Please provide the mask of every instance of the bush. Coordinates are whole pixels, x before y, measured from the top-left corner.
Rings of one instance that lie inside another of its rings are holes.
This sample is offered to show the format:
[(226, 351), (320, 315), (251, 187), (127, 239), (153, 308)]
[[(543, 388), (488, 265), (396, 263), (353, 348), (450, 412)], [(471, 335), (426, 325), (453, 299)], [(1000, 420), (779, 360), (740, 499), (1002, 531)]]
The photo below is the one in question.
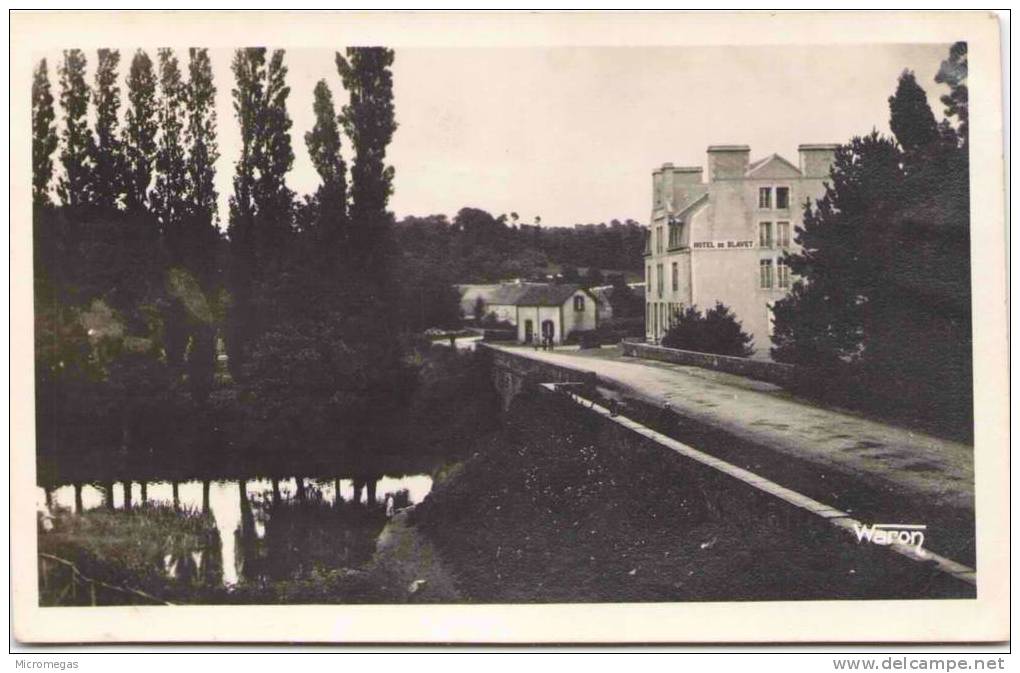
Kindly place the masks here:
[(610, 336), (600, 329), (592, 330), (573, 330), (567, 337), (566, 344), (579, 344), (581, 349), (600, 348), (603, 343), (611, 340)]
[(754, 352), (752, 337), (744, 332), (741, 324), (724, 304), (717, 302), (714, 308), (709, 309), (703, 314), (694, 306), (675, 312), (673, 323), (660, 343), (666, 347), (722, 355), (740, 357), (750, 357)]
[(508, 321), (498, 319), (495, 313), (490, 312), (483, 317), (478, 323), (480, 327), (489, 329), (516, 330), (515, 326)]
[(643, 313), (635, 317), (618, 317), (614, 311), (614, 317), (600, 322), (599, 330), (603, 332), (605, 342), (617, 342), (629, 337), (639, 338), (643, 340), (646, 332), (645, 327), (645, 319)]

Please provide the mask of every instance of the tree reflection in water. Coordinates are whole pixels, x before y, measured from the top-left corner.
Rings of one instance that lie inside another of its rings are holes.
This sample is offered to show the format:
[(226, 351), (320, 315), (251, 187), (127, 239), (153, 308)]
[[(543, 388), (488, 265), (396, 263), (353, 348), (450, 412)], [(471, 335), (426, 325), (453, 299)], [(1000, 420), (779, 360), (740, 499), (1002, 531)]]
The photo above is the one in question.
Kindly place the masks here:
[[(77, 483), (38, 489), (41, 546), (48, 552), (74, 560), (89, 559), (109, 571), (110, 577), (172, 600), (190, 601), (197, 596), (216, 597), (223, 588), (230, 592), (248, 585), (258, 590), (273, 582), (319, 579), (337, 571), (362, 569), (371, 559), (388, 515), (424, 498), (431, 488), (431, 479), (422, 473), (397, 477), (369, 478), (304, 478), (302, 499), (296, 479), (253, 478), (235, 481), (137, 481), (138, 494), (145, 493), (126, 510), (125, 482)], [(368, 497), (378, 491), (379, 497), (373, 503)]]
[(252, 494), (242, 504), (242, 520), (236, 531), (239, 577), (248, 582), (275, 581), (306, 578), (341, 568), (355, 568), (369, 562), (375, 550), (376, 540), (386, 522), (385, 508), (380, 504), (365, 504), (345, 501), (338, 497), (333, 501), (325, 497), (319, 484), (312, 482), (299, 489), (294, 497), (277, 497), (274, 492)]

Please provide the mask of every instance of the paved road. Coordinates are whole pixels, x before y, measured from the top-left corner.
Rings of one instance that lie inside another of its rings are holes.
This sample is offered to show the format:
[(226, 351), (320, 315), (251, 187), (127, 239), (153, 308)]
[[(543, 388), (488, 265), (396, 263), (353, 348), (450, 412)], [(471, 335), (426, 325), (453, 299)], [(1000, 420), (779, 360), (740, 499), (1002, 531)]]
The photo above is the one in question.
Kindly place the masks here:
[(609, 387), (660, 405), (668, 401), (675, 412), (763, 447), (896, 489), (906, 497), (917, 496), (929, 505), (973, 512), (974, 492), (973, 447), (838, 410), (819, 407), (793, 397), (776, 386), (733, 375), (699, 368), (624, 357), (617, 348), (545, 352), (524, 347), (498, 346), (514, 353), (564, 366), (595, 372)]

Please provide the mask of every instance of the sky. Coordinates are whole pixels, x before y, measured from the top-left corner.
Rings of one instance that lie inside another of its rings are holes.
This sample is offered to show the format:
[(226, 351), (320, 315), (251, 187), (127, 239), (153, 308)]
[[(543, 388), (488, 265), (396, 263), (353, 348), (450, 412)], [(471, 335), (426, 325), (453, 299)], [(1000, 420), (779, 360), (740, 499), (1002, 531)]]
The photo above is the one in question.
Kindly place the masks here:
[[(544, 226), (632, 219), (646, 223), (651, 207), (651, 171), (666, 161), (679, 165), (704, 165), (707, 145), (749, 144), (752, 160), (775, 152), (797, 163), (798, 144), (840, 142), (875, 129), (888, 134), (888, 97), (894, 92), (900, 72), (913, 69), (938, 119), (943, 115), (939, 97), (948, 90), (932, 80), (950, 45), (915, 44), (843, 46), (460, 48), (397, 48), (393, 70), (397, 129), (386, 158), (395, 168), (394, 194), (389, 205), (398, 217), (442, 213), (452, 217), (461, 207), (472, 206), (498, 214), (516, 211), (525, 223), (540, 215)], [(338, 110), (346, 99), (334, 62), (334, 50), (291, 49), (286, 53), (295, 162), (287, 184), (300, 194), (313, 192), (319, 183), (305, 147), (304, 135), (313, 125), (312, 101), (314, 84), (323, 78), (332, 89)], [(227, 200), (241, 143), (231, 101), (231, 50), (210, 49), (217, 94), (220, 159), (217, 169), (221, 226), (226, 227)], [(135, 46), (120, 46), (122, 86)], [(56, 69), (60, 53), (47, 54), (55, 97), (58, 93)], [(96, 54), (88, 53), (90, 83)], [(182, 67), (186, 71), (186, 53), (181, 53)]]

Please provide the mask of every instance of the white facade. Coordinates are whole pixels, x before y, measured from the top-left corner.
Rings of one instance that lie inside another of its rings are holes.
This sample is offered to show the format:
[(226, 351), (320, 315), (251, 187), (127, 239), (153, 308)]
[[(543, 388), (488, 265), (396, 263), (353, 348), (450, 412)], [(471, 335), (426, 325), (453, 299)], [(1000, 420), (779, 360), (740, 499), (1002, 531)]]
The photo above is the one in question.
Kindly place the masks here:
[(554, 343), (563, 344), (572, 332), (594, 330), (598, 324), (598, 308), (596, 299), (585, 291), (579, 289), (572, 292), (568, 297), (558, 304), (536, 305), (516, 305), (516, 323), (518, 331), (518, 341), (522, 343), (533, 343), (537, 339), (540, 343), (544, 335), (551, 334)]
[(675, 311), (694, 304), (703, 311), (719, 301), (728, 306), (754, 340), (757, 357), (768, 357), (772, 327), (771, 306), (788, 292), (793, 282), (783, 255), (799, 250), (794, 240), (796, 227), (801, 225), (805, 201), (821, 198), (836, 145), (801, 145), (799, 167), (775, 154), (751, 164), (748, 146), (712, 146), (708, 148), (708, 181), (702, 179), (702, 167), (675, 167), (668, 163), (653, 172), (653, 205), (648, 242), (645, 253), (646, 303), (646, 339), (657, 343), (667, 331)]

